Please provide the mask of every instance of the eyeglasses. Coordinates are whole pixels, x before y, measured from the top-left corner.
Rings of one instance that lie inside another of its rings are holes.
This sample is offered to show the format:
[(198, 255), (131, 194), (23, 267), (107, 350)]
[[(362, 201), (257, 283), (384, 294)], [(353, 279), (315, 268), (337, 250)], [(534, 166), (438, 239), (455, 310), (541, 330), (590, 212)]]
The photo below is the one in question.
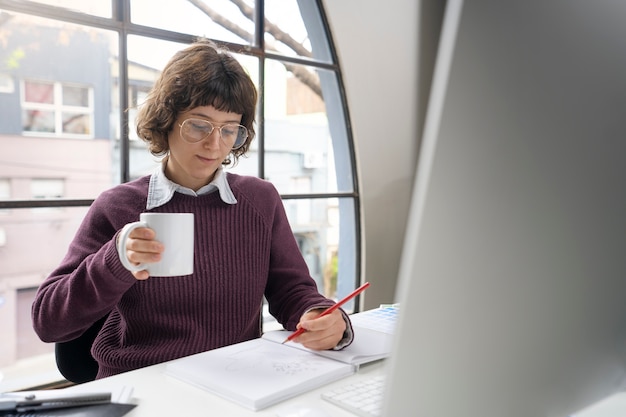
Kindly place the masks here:
[(187, 142), (193, 144), (201, 141), (213, 133), (216, 127), (219, 131), (221, 139), (230, 147), (237, 149), (243, 145), (248, 136), (248, 131), (246, 127), (238, 124), (227, 124), (220, 126), (214, 126), (211, 122), (201, 119), (190, 118), (185, 120), (179, 125), (181, 137)]

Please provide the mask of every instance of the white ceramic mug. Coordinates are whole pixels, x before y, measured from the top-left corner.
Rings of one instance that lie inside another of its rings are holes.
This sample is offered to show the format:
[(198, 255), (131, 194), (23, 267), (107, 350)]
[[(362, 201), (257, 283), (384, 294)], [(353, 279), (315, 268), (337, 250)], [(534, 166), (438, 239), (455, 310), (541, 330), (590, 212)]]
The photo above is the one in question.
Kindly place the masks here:
[[(125, 268), (131, 271), (147, 270), (151, 276), (161, 277), (189, 275), (193, 273), (194, 259), (194, 215), (190, 213), (140, 213), (140, 221), (127, 224), (120, 233), (118, 242), (120, 259)], [(148, 227), (155, 231), (157, 240), (163, 244), (165, 248), (160, 261), (155, 263), (149, 263), (136, 265), (130, 262), (126, 255), (126, 241), (130, 232), (139, 227)]]

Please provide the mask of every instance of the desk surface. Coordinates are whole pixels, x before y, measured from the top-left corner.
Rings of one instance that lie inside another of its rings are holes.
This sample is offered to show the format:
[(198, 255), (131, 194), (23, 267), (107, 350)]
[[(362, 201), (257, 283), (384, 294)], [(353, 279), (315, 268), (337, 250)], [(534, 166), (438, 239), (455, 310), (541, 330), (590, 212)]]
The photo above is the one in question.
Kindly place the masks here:
[(123, 385), (133, 387), (132, 403), (138, 406), (125, 416), (132, 417), (178, 415), (182, 410), (191, 415), (200, 415), (200, 410), (210, 410), (210, 415), (223, 416), (236, 416), (275, 417), (280, 409), (289, 406), (298, 406), (309, 407), (324, 410), (329, 416), (338, 417), (349, 417), (354, 415), (320, 398), (320, 394), (334, 387), (378, 375), (384, 371), (384, 361), (378, 361), (373, 363), (362, 365), (357, 373), (351, 376), (256, 412), (224, 399), (211, 393), (178, 380), (164, 373), (165, 364), (159, 364), (72, 387), (71, 389), (90, 391), (105, 390), (117, 390)]
[[(177, 415), (183, 411), (191, 415), (209, 415), (203, 412), (210, 410), (210, 415), (233, 416), (275, 417), (281, 409), (291, 406), (309, 407), (323, 410), (331, 417), (354, 417), (354, 415), (320, 398), (321, 393), (339, 386), (384, 373), (385, 361), (379, 361), (361, 366), (356, 374), (256, 412), (245, 408), (211, 393), (178, 380), (164, 373), (166, 364), (160, 364), (91, 382), (69, 388), (84, 391), (117, 391), (122, 386), (133, 387), (132, 402), (138, 406), (125, 416), (132, 417)], [(614, 417), (618, 415), (626, 415), (626, 392), (616, 394), (578, 413), (574, 417)]]

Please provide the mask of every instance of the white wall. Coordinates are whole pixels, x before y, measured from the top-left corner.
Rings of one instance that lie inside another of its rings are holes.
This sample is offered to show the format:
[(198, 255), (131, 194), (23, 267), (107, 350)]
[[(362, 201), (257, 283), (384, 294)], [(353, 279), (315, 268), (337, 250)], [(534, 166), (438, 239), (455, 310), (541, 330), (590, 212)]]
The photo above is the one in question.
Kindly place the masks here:
[(335, 43), (346, 90), (350, 117), (354, 132), (363, 217), (364, 253), (363, 281), (368, 281), (373, 285), (366, 291), (364, 308), (371, 308), (394, 301), (395, 287), (418, 152), (421, 127), (443, 6), (444, 1), (394, 0), (324, 0), (323, 3)]

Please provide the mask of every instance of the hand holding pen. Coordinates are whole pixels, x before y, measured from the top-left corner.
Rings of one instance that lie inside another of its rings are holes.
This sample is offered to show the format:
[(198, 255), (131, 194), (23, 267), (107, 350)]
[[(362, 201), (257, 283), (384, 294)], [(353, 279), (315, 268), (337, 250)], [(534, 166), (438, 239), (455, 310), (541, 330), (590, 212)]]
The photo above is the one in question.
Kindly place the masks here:
[[(367, 282), (361, 286), (345, 297), (334, 305), (325, 310), (320, 314), (315, 317), (311, 317), (314, 321), (322, 317), (330, 315), (337, 310), (343, 305), (355, 297), (369, 287), (369, 282)], [(315, 331), (315, 329), (307, 329), (301, 326), (293, 333), (282, 342), (285, 343), (294, 340), (300, 336), (308, 330)], [(324, 349), (329, 347), (311, 346), (307, 345), (306, 341), (301, 342), (307, 347), (314, 349)], [(343, 318), (340, 313), (338, 314), (343, 325)], [(331, 347), (335, 346), (337, 341)]]

